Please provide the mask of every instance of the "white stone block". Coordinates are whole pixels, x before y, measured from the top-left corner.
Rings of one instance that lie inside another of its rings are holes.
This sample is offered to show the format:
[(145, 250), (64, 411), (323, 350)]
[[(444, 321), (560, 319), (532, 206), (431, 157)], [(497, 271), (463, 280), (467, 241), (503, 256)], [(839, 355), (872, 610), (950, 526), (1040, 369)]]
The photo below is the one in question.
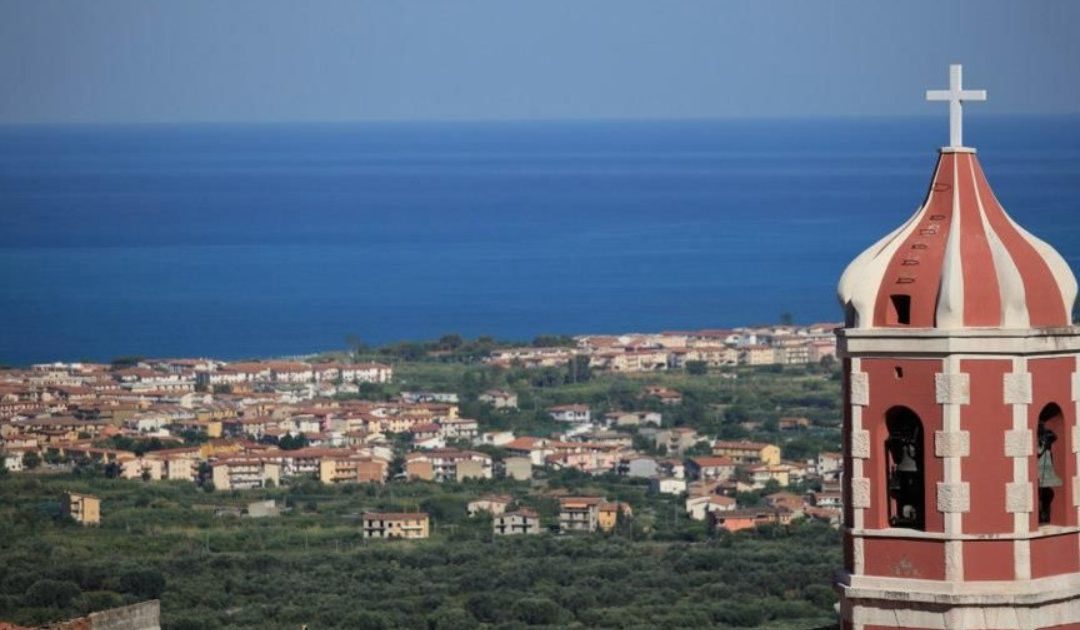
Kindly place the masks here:
[(965, 457), (970, 455), (970, 433), (967, 431), (956, 431), (952, 432), (938, 431), (935, 434), (935, 454), (939, 457)]
[(1080, 372), (1074, 372), (1072, 375), (1072, 400), (1075, 402), (1080, 402)]
[(1004, 374), (1004, 402), (1007, 404), (1030, 404), (1032, 400), (1032, 378), (1030, 373), (1024, 372)]
[(939, 511), (943, 513), (962, 513), (970, 511), (970, 488), (968, 482), (962, 482), (958, 483), (937, 483), (937, 506)]
[(1032, 484), (1028, 482), (1014, 482), (1006, 484), (1006, 510), (1010, 513), (1029, 513), (1033, 511), (1033, 499)]
[(1075, 425), (1072, 427), (1071, 434), (1072, 439), (1071, 442), (1071, 449), (1073, 453), (1080, 453), (1080, 425)]
[(864, 509), (870, 507), (870, 481), (866, 478), (860, 478), (856, 479), (852, 479), (852, 507), (858, 509)]
[(867, 406), (869, 403), (869, 383), (868, 374), (864, 372), (852, 372), (849, 379), (850, 387), (850, 400), (852, 405)]
[(1004, 449), (1006, 457), (1028, 457), (1033, 454), (1034, 448), (1032, 432), (1027, 429), (1021, 429), (1019, 430), (1009, 430), (1005, 432), (1004, 441)]
[(965, 405), (970, 403), (970, 375), (965, 373), (937, 373), (935, 377), (935, 385), (936, 401), (940, 404), (954, 404)]
[(853, 458), (864, 459), (869, 459), (871, 450), (870, 433), (868, 430), (858, 430), (852, 432), (851, 439), (851, 452)]
[(1074, 476), (1072, 481), (1073, 507), (1080, 507), (1080, 476)]

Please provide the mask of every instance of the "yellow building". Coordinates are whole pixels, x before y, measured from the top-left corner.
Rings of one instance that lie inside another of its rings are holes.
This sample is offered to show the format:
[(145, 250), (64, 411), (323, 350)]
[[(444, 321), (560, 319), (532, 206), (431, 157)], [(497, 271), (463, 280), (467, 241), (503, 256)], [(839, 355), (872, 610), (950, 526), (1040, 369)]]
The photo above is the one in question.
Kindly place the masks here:
[(385, 482), (389, 468), (389, 464), (386, 460), (370, 457), (346, 457), (344, 458), (325, 458), (320, 460), (319, 469), (320, 482), (328, 484), (339, 483), (380, 483)]
[(629, 504), (622, 502), (613, 502), (600, 504), (597, 521), (597, 527), (604, 532), (609, 532), (614, 530), (618, 522), (618, 516), (621, 511), (625, 519), (632, 516), (632, 510)]
[(716, 441), (713, 446), (713, 455), (729, 457), (739, 464), (763, 464), (772, 466), (779, 465), (781, 460), (781, 451), (779, 447), (773, 444), (745, 441)]
[(415, 539), (424, 539), (429, 537), (429, 516), (425, 513), (385, 513), (369, 512), (362, 515), (362, 532), (364, 538), (377, 538), (388, 539), (392, 538)]
[(100, 525), (100, 500), (97, 496), (69, 492), (65, 494), (65, 498), (62, 502), (62, 513), (70, 517), (82, 525)]

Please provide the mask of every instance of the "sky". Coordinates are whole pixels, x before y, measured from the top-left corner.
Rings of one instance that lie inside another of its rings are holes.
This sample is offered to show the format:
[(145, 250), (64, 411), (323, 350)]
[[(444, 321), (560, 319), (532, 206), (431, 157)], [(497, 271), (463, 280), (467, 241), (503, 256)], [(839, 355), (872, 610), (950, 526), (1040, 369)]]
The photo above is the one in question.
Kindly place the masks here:
[(636, 119), (921, 115), (944, 114), (945, 104), (924, 102), (924, 90), (946, 87), (948, 63), (965, 63), (965, 87), (989, 90), (990, 102), (971, 106), (992, 114), (1080, 114), (1080, 2), (980, 0), (871, 0), (823, 2), (796, 0), (433, 0), (367, 1), (305, 0), (0, 0), (0, 124), (49, 123), (323, 122), (405, 120)]

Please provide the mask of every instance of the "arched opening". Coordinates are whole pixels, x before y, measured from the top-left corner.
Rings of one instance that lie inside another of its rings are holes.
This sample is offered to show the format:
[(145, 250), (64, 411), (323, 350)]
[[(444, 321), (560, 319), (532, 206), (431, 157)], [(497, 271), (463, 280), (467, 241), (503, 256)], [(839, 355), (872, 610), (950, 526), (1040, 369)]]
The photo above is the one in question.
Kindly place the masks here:
[(1063, 410), (1055, 403), (1049, 403), (1040, 411), (1036, 434), (1038, 509), (1038, 521), (1040, 525), (1048, 524), (1066, 525), (1064, 503), (1061, 495), (1064, 485), (1064, 457), (1056, 444), (1063, 434), (1064, 426)]
[(925, 526), (925, 476), (922, 422), (913, 411), (905, 407), (893, 407), (886, 412), (886, 427), (889, 433), (885, 443), (886, 478), (888, 499), (888, 517), (890, 526), (924, 530)]

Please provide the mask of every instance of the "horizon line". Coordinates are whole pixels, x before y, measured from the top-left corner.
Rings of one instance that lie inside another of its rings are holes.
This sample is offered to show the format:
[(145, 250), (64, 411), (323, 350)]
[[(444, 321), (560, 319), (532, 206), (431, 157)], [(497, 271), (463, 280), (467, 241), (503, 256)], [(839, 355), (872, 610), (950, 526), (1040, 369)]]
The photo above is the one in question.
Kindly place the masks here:
[[(776, 115), (723, 116), (707, 117), (579, 117), (489, 118), (369, 118), (321, 120), (313, 119), (248, 120), (215, 120), (95, 121), (0, 121), (0, 128), (57, 127), (170, 127), (193, 126), (261, 126), (294, 125), (326, 126), (335, 125), (486, 124), (536, 124), (569, 123), (587, 124), (604, 123), (731, 123), (735, 122), (756, 123), (787, 121), (854, 121), (913, 120), (941, 119), (940, 113), (928, 112), (924, 114), (818, 114), (788, 116)], [(1080, 111), (1073, 112), (1023, 113), (981, 113), (972, 115), (970, 119), (1080, 118)]]

